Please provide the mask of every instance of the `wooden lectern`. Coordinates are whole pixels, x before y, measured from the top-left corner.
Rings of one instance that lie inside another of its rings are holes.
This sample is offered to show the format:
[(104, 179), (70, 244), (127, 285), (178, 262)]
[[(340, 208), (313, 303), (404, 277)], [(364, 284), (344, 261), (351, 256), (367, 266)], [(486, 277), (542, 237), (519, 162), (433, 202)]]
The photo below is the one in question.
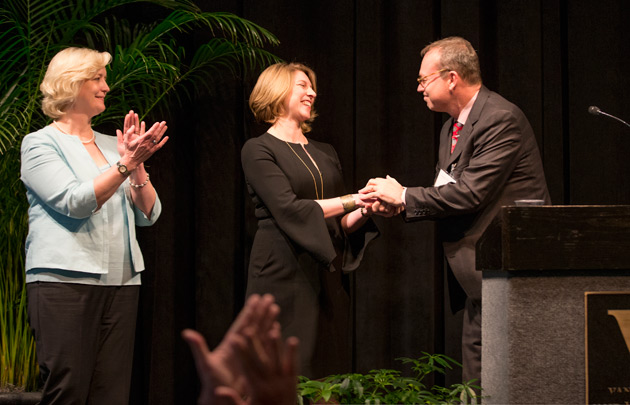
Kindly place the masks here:
[(630, 403), (630, 331), (626, 330), (626, 341), (620, 319), (630, 315), (630, 206), (505, 206), (477, 243), (477, 269), (483, 272), (482, 297), (482, 374), (483, 402), (490, 404), (553, 404)]

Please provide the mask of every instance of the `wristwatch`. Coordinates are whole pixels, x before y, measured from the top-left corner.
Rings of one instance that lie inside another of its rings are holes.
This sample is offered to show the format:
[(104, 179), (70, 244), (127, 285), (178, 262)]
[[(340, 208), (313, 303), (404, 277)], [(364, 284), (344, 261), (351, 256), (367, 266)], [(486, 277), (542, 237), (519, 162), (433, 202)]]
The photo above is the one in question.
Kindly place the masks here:
[(123, 164), (118, 161), (116, 164), (118, 168), (119, 173), (126, 177), (130, 175), (130, 171), (128, 170), (127, 166)]

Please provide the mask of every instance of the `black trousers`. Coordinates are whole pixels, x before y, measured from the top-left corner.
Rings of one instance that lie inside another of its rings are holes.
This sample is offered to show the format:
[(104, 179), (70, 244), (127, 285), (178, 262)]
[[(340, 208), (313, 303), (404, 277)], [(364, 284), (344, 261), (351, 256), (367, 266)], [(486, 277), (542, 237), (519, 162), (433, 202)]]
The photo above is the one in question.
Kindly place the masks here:
[(481, 337), (482, 313), (481, 302), (467, 298), (466, 301), (463, 322), (462, 347), (463, 379), (465, 381), (476, 379), (474, 385), (481, 386), (481, 361), (482, 348)]
[(41, 376), (44, 383), (41, 404), (58, 404), (71, 405), (128, 404), (139, 293), (139, 286), (94, 286), (65, 283), (36, 282), (27, 284), (28, 310), (29, 318), (36, 340), (36, 349)]

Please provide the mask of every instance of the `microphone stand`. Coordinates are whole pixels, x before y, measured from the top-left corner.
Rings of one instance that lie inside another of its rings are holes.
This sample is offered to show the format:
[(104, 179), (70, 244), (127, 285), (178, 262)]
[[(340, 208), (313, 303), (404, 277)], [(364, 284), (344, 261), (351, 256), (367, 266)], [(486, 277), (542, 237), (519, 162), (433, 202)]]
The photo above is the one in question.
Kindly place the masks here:
[(588, 108), (588, 112), (594, 115), (603, 115), (614, 119), (629, 127), (630, 127), (630, 124), (617, 117), (600, 110), (597, 106), (591, 106)]

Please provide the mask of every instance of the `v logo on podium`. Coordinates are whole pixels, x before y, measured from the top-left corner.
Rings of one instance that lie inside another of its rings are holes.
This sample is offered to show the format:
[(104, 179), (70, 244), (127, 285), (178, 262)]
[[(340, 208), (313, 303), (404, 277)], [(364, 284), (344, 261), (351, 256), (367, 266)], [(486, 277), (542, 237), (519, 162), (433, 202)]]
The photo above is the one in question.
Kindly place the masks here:
[(608, 310), (607, 313), (612, 316), (616, 319), (623, 336), (629, 352), (630, 352), (630, 310)]

